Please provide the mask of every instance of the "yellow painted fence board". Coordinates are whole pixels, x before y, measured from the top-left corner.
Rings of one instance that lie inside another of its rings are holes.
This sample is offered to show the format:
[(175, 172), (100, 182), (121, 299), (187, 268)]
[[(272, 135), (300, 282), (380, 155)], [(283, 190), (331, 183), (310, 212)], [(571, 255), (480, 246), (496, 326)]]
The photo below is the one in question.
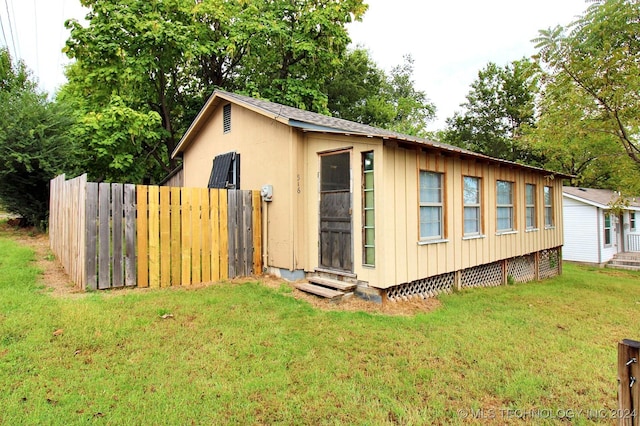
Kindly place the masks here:
[(170, 206), (170, 187), (160, 187), (160, 287), (168, 287), (171, 283), (170, 277), (171, 265), (171, 249), (170, 245), (171, 241), (171, 226), (170, 217), (171, 213)]
[(149, 239), (148, 232), (148, 187), (139, 185), (136, 187), (137, 195), (137, 207), (138, 211), (137, 218), (137, 252), (138, 272), (137, 287), (149, 287), (148, 244)]
[(201, 197), (201, 216), (202, 258), (201, 264), (202, 268), (202, 274), (201, 278), (202, 282), (207, 282), (211, 281), (211, 234), (210, 205), (210, 198), (209, 196), (210, 190), (206, 189), (200, 189)]
[(159, 186), (149, 186), (149, 270), (149, 287), (156, 288), (160, 286), (160, 238), (159, 215), (160, 211), (159, 194)]
[(181, 243), (182, 241), (181, 260), (182, 276), (181, 285), (191, 285), (191, 205), (191, 188), (182, 188), (182, 225), (181, 229), (182, 233)]
[(171, 286), (177, 286), (181, 284), (181, 188), (172, 187), (170, 192), (171, 196), (170, 200), (171, 218), (171, 250)]

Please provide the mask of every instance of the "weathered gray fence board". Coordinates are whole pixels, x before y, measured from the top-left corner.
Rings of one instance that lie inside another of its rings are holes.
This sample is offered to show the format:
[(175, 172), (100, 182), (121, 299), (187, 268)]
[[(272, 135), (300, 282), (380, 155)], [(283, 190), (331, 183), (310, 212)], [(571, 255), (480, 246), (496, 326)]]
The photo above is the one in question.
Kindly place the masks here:
[(124, 203), (125, 225), (125, 286), (135, 286), (136, 282), (136, 222), (136, 198), (135, 185), (131, 184), (124, 184)]
[(86, 266), (87, 288), (93, 290), (97, 290), (97, 243), (98, 221), (98, 183), (88, 182), (87, 187), (86, 223)]
[(115, 183), (111, 184), (112, 198), (111, 202), (112, 208), (112, 287), (121, 287), (124, 285), (123, 244), (123, 185)]
[(98, 223), (99, 229), (98, 254), (98, 288), (103, 289), (110, 288), (110, 271), (111, 267), (110, 244), (110, 183), (99, 183), (99, 216)]
[(242, 230), (244, 229), (244, 217), (242, 213), (242, 205), (243, 201), (242, 192), (238, 191), (233, 191), (236, 192), (236, 205), (234, 206), (235, 210), (236, 221), (236, 226), (234, 230), (235, 234), (235, 239), (237, 243), (235, 257), (235, 271), (236, 275), (243, 275), (243, 265), (244, 243), (243, 234)]
[(237, 246), (235, 235), (236, 237), (237, 221), (236, 209), (237, 201), (237, 191), (228, 191), (228, 205), (227, 210), (228, 232), (228, 252), (229, 256), (228, 267), (228, 273), (229, 277), (236, 277), (236, 272)]
[(252, 218), (253, 214), (252, 205), (252, 195), (251, 191), (243, 191), (243, 204), (242, 213), (244, 216), (244, 227), (241, 231), (243, 236), (244, 242), (243, 271), (242, 275), (247, 276), (252, 275), (253, 255), (253, 233)]

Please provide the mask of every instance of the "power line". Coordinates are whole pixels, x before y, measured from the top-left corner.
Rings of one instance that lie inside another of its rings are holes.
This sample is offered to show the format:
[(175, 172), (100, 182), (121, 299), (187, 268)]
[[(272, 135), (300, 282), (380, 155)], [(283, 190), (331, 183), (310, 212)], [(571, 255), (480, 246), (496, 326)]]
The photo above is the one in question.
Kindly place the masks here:
[[(60, 70), (61, 69), (61, 65), (62, 59), (64, 54), (61, 49), (58, 53), (57, 58), (57, 65), (56, 70)], [(61, 19), (63, 23), (65, 20), (65, 12), (66, 0), (62, 0), (61, 15)], [(60, 29), (58, 46), (59, 44), (59, 47), (63, 39), (64, 29), (64, 25), (62, 25)]]
[(7, 50), (9, 49), (3, 23), (2, 21), (2, 17), (0, 14), (0, 27), (2, 34), (4, 42), (4, 46), (6, 46)]
[(18, 36), (18, 30), (16, 17), (13, 0), (11, 0), (11, 10), (12, 12), (16, 36), (14, 40), (16, 45), (17, 45), (18, 50), (16, 52), (17, 57), (22, 57), (21, 52), (21, 50)]
[[(14, 59), (18, 60), (18, 53), (16, 47), (14, 34), (13, 29), (13, 27), (11, 23), (11, 16), (10, 14), (7, 0), (5, 0), (5, 6), (7, 13), (7, 18), (9, 27), (9, 31), (11, 36), (13, 46), (14, 54)], [(7, 44), (7, 48), (9, 48), (8, 43)]]
[(37, 8), (36, 4), (36, 0), (33, 0), (34, 8), (34, 21), (35, 43), (36, 65), (36, 74), (40, 76), (39, 67), (39, 50), (38, 29)]

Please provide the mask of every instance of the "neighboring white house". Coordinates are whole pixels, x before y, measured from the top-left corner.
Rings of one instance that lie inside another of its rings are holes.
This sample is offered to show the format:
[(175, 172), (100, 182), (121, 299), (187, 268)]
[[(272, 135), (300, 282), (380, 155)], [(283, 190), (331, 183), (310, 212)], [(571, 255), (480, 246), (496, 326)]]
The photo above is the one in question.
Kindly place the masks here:
[(608, 214), (612, 205), (619, 197), (618, 193), (610, 190), (572, 187), (563, 187), (564, 248), (563, 246), (563, 260), (599, 264), (604, 264), (612, 259), (615, 254), (622, 252), (640, 252), (640, 204), (635, 198), (629, 201), (629, 205), (624, 208), (621, 214)]

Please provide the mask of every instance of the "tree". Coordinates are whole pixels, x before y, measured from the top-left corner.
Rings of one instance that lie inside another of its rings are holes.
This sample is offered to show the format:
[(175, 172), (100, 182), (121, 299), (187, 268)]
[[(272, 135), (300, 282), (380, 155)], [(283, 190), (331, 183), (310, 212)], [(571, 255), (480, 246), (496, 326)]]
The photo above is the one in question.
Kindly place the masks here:
[(426, 136), (426, 124), (435, 116), (435, 107), (428, 99), (425, 93), (416, 89), (413, 79), (413, 59), (409, 55), (404, 57), (404, 63), (393, 68), (388, 75), (372, 60), (365, 49), (358, 48), (348, 52), (340, 67), (326, 85), (328, 96), (330, 113), (334, 116), (411, 135)]
[(13, 63), (7, 49), (0, 49), (0, 203), (7, 211), (22, 216), (25, 225), (35, 225), (41, 228), (46, 226), (49, 204), (49, 181), (59, 173), (73, 170), (74, 144), (67, 131), (72, 123), (71, 116), (62, 104), (49, 102), (45, 94), (38, 92), (36, 83), (32, 79), (23, 62)]
[(520, 146), (519, 140), (525, 127), (533, 125), (535, 120), (535, 99), (538, 88), (538, 80), (535, 64), (525, 58), (502, 67), (490, 63), (478, 73), (478, 78), (474, 81), (462, 107), (464, 112), (456, 112), (453, 117), (447, 119), (447, 128), (444, 133), (445, 142), (491, 156), (509, 160), (530, 163), (534, 160), (529, 153)]
[[(66, 22), (71, 32), (66, 48), (67, 54), (76, 61), (68, 72), (69, 84), (63, 89), (62, 96), (73, 102), (81, 117), (78, 130), (90, 152), (88, 158), (103, 159), (93, 169), (93, 178), (138, 180), (143, 176), (157, 179), (176, 165), (168, 159), (170, 154), (208, 96), (215, 87), (270, 99), (274, 101), (319, 112), (326, 112), (327, 96), (321, 91), (326, 77), (338, 63), (349, 41), (345, 24), (362, 16), (367, 7), (359, 0), (270, 1), (250, 0), (231, 2), (220, 0), (193, 1), (189, 0), (124, 0), (117, 2), (106, 0), (83, 0), (82, 4), (90, 9), (87, 27), (76, 21)], [(134, 116), (128, 123), (111, 120), (125, 113)], [(142, 165), (130, 163), (131, 156), (143, 159)], [(109, 132), (119, 132), (118, 138), (103, 138)], [(131, 124), (136, 130), (126, 129)]]
[(572, 120), (587, 120), (590, 125), (583, 127), (590, 132), (610, 135), (614, 137), (632, 161), (640, 166), (640, 143), (638, 139), (640, 120), (640, 75), (637, 70), (640, 59), (640, 40), (638, 28), (638, 17), (640, 13), (640, 0), (608, 0), (595, 2), (566, 30), (560, 27), (541, 31), (536, 41), (541, 61), (547, 67), (555, 82), (547, 90), (562, 90), (570, 85), (574, 86), (577, 94), (583, 98), (579, 115)]
[(609, 133), (593, 131), (599, 126), (599, 120), (585, 117), (584, 112), (591, 100), (583, 95), (574, 84), (568, 84), (567, 80), (561, 79), (562, 85), (552, 76), (545, 76), (543, 80), (545, 84), (538, 103), (539, 117), (535, 127), (526, 128), (521, 142), (540, 158), (540, 165), (548, 169), (576, 176), (571, 183), (575, 185), (616, 190), (624, 187), (640, 194), (640, 173), (618, 143), (615, 137)]

